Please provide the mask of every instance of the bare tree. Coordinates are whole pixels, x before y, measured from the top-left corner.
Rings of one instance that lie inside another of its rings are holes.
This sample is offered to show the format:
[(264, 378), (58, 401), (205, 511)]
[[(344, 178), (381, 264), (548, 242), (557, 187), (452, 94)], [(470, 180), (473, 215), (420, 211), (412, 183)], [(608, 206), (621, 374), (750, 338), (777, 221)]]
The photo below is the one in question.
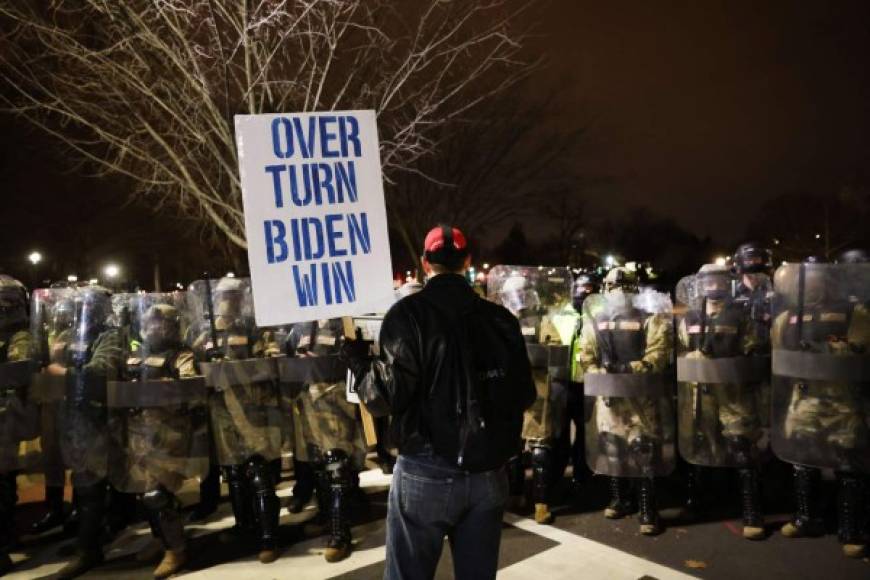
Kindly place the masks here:
[(377, 110), (384, 178), (391, 184), (405, 171), (421, 172), (415, 165), (439, 145), (439, 128), (520, 79), (536, 64), (521, 57), (529, 29), (522, 26), (529, 3), (515, 0), (401, 2), (396, 0), (46, 0), (5, 2), (0, 7), (0, 76), (7, 85), (0, 95), (5, 106), (63, 141), (96, 171), (122, 174), (132, 179), (134, 197), (149, 196), (151, 205), (200, 220), (214, 239), (245, 247), (244, 224), (232, 122), (232, 114), (369, 108)]
[(455, 120), (440, 127), (436, 133), (439, 146), (437, 152), (420, 160), (414, 171), (402, 175), (390, 192), (391, 225), (401, 237), (412, 263), (418, 258), (424, 235), (433, 224), (441, 221), (457, 225), (470, 231), (479, 239), (490, 229), (510, 219), (535, 214), (540, 200), (552, 199), (576, 188), (580, 178), (572, 168), (573, 156), (584, 129), (564, 126), (554, 127), (547, 115), (551, 108), (551, 98), (519, 103), (514, 95), (506, 92), (492, 98), (487, 104), (484, 115)]

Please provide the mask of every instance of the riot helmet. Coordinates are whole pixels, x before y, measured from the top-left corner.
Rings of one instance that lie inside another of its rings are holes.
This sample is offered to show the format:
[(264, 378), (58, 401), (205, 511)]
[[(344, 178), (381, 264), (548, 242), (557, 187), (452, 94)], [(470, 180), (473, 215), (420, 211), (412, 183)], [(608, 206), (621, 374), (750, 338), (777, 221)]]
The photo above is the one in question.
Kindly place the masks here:
[(870, 262), (870, 256), (866, 250), (859, 248), (852, 248), (841, 253), (837, 260), (837, 263), (844, 264), (861, 264)]
[(738, 247), (732, 259), (735, 273), (740, 274), (764, 273), (769, 272), (772, 268), (772, 251), (755, 242), (747, 242)]
[(638, 287), (637, 273), (624, 267), (615, 267), (608, 272), (603, 281), (603, 293), (610, 309), (615, 312), (627, 310), (631, 308), (633, 304), (633, 296), (637, 293)]
[(588, 274), (581, 274), (575, 278), (573, 283), (572, 298), (572, 305), (575, 311), (579, 313), (582, 313), (583, 304), (586, 298), (591, 294), (595, 292), (595, 284), (593, 278)]
[(10, 329), (27, 324), (27, 292), (24, 286), (17, 280), (9, 276), (4, 275), (0, 275), (0, 330)]
[(516, 315), (525, 310), (532, 310), (540, 308), (540, 298), (537, 292), (532, 285), (529, 280), (520, 275), (512, 275), (505, 280), (499, 291), (501, 303)]
[(713, 301), (723, 301), (730, 297), (732, 292), (732, 277), (727, 267), (714, 264), (706, 264), (699, 269), (696, 279), (698, 296)]
[(217, 319), (236, 320), (242, 316), (244, 296), (244, 284), (240, 279), (236, 278), (225, 277), (220, 279), (214, 289), (215, 314)]
[(144, 342), (150, 352), (161, 352), (180, 342), (180, 316), (176, 307), (169, 304), (155, 304), (150, 306), (143, 316), (141, 324), (141, 335)]

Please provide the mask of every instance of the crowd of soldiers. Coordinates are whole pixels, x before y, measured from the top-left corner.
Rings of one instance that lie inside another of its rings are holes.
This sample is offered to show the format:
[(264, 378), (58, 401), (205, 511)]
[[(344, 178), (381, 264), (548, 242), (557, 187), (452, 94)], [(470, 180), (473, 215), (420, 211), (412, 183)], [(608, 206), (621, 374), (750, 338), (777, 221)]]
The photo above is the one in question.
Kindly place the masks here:
[[(318, 515), (306, 525), (306, 534), (325, 534), (327, 562), (347, 558), (351, 548), (350, 503), (360, 499), (359, 478), (367, 453), (359, 407), (348, 401), (347, 366), (339, 354), (344, 338), (356, 331), (344, 318), (265, 329), (255, 325), (249, 279), (196, 280), (186, 292), (113, 294), (98, 285), (27, 290), (11, 277), (0, 277), (0, 575), (11, 568), (17, 472), (43, 473), (47, 512), (29, 531), (36, 534), (62, 527), (76, 534), (76, 555), (59, 576), (73, 578), (102, 563), (105, 532), (124, 528), (141, 505), (154, 539), (136, 558), (158, 561), (154, 577), (165, 578), (181, 570), (188, 559), (185, 524), (178, 493), (185, 481), (200, 480), (200, 503), (188, 518), (205, 518), (217, 508), (221, 477), (226, 484), (235, 524), (220, 535), (223, 542), (252, 542), (263, 564), (277, 560), (280, 500), (276, 494), (283, 458), (292, 456), (295, 485), (287, 508), (296, 514), (316, 498)], [(656, 479), (672, 474), (680, 458), (690, 465), (686, 508), (698, 510), (699, 470), (710, 466), (736, 469), (741, 485), (744, 537), (755, 540), (765, 537), (759, 468), (773, 456), (794, 466), (796, 514), (781, 532), (790, 538), (823, 534), (819, 492), (822, 469), (837, 474), (839, 538), (848, 557), (866, 555), (866, 475), (870, 470), (870, 263), (856, 251), (831, 264), (813, 258), (772, 271), (771, 252), (751, 243), (738, 249), (730, 266), (709, 264), (679, 282), (673, 295), (640, 286), (636, 271), (616, 266), (599, 283), (590, 275), (573, 276), (568, 268), (495, 266), (488, 275), (486, 297), (505, 306), (517, 317), (526, 342), (538, 396), (523, 420), (523, 445), (510, 465), (513, 494), (522, 502), (527, 464), (532, 467), (531, 492), (536, 522), (550, 524), (553, 489), (570, 462), (578, 485), (589, 472), (609, 477), (610, 500), (603, 515), (615, 519), (637, 512), (642, 535), (663, 531), (656, 503)], [(66, 473), (71, 473), (73, 510), (64, 509)], [(391, 456), (381, 446), (384, 472), (389, 472)], [(400, 295), (420, 288), (407, 284)]]
[(637, 512), (640, 534), (655, 535), (663, 530), (657, 507), (656, 480), (673, 474), (680, 461), (687, 466), (685, 513), (698, 515), (703, 469), (716, 467), (736, 470), (739, 479), (744, 537), (752, 541), (765, 538), (760, 468), (774, 458), (793, 465), (796, 514), (780, 531), (788, 538), (823, 535), (822, 472), (836, 475), (838, 534), (845, 556), (859, 558), (867, 555), (867, 475), (870, 471), (870, 269), (865, 252), (849, 251), (831, 264), (815, 258), (773, 269), (770, 251), (756, 244), (743, 244), (728, 264), (708, 264), (678, 282), (673, 295), (640, 285), (636, 271), (620, 266), (608, 271), (597, 293), (595, 280), (584, 273), (573, 280), (568, 268), (497, 266), (488, 278), (487, 297), (509, 309), (518, 319), (525, 339), (539, 397), (523, 421), (524, 452), (512, 463), (514, 500), (523, 503), (525, 465), (532, 466), (531, 494), (537, 523), (550, 524), (553, 488), (572, 461), (574, 482), (581, 485), (588, 472), (608, 477), (610, 499), (603, 516), (615, 520)]

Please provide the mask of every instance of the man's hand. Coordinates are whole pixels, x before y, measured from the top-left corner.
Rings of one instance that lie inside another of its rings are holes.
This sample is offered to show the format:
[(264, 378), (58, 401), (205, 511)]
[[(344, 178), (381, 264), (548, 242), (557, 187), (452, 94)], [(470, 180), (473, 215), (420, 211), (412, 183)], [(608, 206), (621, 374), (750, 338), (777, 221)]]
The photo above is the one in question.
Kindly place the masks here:
[(371, 343), (362, 339), (362, 333), (358, 327), (356, 330), (356, 339), (351, 339), (345, 338), (340, 351), (340, 359), (345, 362), (357, 378), (360, 378), (368, 369), (371, 359)]

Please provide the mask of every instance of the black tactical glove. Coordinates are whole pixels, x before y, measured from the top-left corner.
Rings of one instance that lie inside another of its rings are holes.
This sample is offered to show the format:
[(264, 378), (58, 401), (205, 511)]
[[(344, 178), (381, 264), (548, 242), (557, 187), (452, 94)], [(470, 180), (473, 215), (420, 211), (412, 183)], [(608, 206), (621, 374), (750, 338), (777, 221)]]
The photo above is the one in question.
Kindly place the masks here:
[(609, 363), (606, 369), (608, 373), (613, 374), (629, 374), (633, 372), (631, 364), (622, 362), (624, 363)]
[(362, 339), (362, 334), (360, 329), (356, 329), (356, 339), (351, 339), (345, 338), (341, 347), (339, 356), (342, 361), (345, 362), (358, 380), (362, 378), (368, 370), (372, 359), (371, 352), (371, 342)]

